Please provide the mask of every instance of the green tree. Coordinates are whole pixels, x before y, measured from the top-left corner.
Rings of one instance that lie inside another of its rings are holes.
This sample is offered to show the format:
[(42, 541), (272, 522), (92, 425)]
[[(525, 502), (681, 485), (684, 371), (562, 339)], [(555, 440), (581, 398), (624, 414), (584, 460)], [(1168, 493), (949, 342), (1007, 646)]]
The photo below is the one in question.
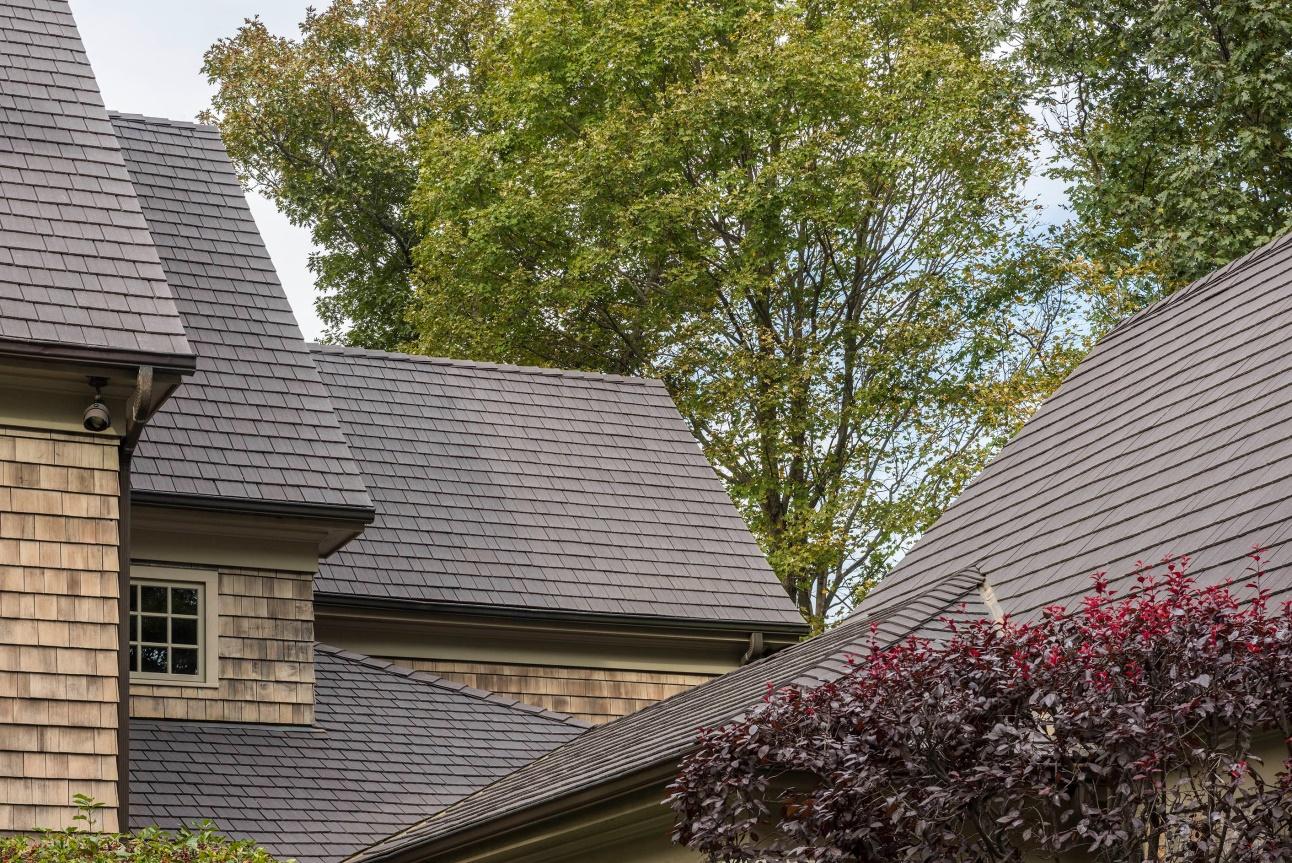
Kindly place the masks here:
[(1121, 290), (1110, 295), (1115, 314), (1135, 308), (1148, 299), (1186, 284), (1292, 228), (1292, 155), (1287, 137), (1292, 126), (1292, 5), (1283, 0), (1027, 0), (1022, 6), (1021, 45), (1045, 110), (1047, 130), (1059, 160), (1053, 171), (1069, 182), (1074, 249)]
[(1054, 385), (1084, 341), (1072, 327), (1075, 298), (1045, 250), (1027, 242), (1021, 231), (1027, 203), (1018, 195), (1032, 148), (1024, 82), (999, 52), (1005, 18), (990, 0), (518, 0), (502, 15), (491, 9), (488, 38), (451, 39), (452, 25), (356, 51), (348, 40), (379, 14), (400, 17), (424, 7), (455, 23), (464, 15), (434, 3), (342, 1), (308, 21), (301, 42), (270, 41), (254, 23), (212, 51), (207, 68), (220, 88), (214, 107), (239, 166), (324, 239), (325, 254), (353, 261), (351, 245), (330, 246), (316, 226), (349, 211), (344, 195), (311, 191), (324, 166), (293, 162), (256, 129), (269, 125), (282, 140), (327, 140), (336, 127), (357, 161), (381, 149), (393, 120), (365, 83), (338, 120), (292, 107), (326, 99), (355, 62), (367, 69), (362, 80), (384, 80), (441, 37), (462, 49), (438, 73), (419, 77), (398, 140), (402, 184), (415, 163), (417, 184), (398, 212), (413, 232), (409, 293), (387, 306), (364, 306), (363, 290), (330, 281), (332, 325), (349, 341), (384, 344), (388, 338), (429, 353), (662, 377), (805, 617), (820, 626), (874, 582)]
[(332, 337), (377, 348), (395, 349), (416, 335), (406, 320), (414, 248), (420, 238), (408, 207), (419, 169), (414, 143), (423, 123), (471, 110), (476, 52), (498, 23), (498, 3), (493, 0), (337, 0), (324, 12), (308, 11), (298, 41), (274, 36), (259, 19), (248, 20), (235, 36), (218, 41), (206, 54), (203, 70), (218, 87), (204, 120), (218, 124), (230, 156), (248, 184), (271, 197), (294, 224), (308, 226), (318, 252), (309, 260), (320, 296), (316, 305)]

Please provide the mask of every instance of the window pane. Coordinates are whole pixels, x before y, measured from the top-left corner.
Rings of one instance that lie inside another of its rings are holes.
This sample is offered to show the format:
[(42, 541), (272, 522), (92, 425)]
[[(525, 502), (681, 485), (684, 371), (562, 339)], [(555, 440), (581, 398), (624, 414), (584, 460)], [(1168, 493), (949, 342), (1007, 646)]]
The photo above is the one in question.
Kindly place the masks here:
[(197, 619), (173, 618), (171, 622), (172, 632), (171, 642), (175, 644), (197, 645)]
[(193, 675), (198, 674), (197, 649), (175, 648), (172, 652), (172, 674)]
[(142, 655), (141, 671), (145, 673), (166, 673), (168, 648), (162, 647), (152, 647), (146, 646), (141, 649)]
[(131, 614), (129, 620), (129, 641), (139, 641), (139, 620), (137, 614)]
[(166, 613), (167, 609), (167, 588), (163, 587), (144, 585), (141, 589), (142, 610), (148, 612)]
[(167, 618), (163, 616), (144, 615), (142, 623), (142, 641), (149, 642), (165, 643), (167, 639)]
[(176, 614), (193, 615), (198, 615), (198, 592), (196, 588), (172, 588), (171, 593), (171, 611)]
[(138, 611), (139, 585), (131, 585), (130, 590), (130, 611)]
[(131, 645), (129, 649), (129, 669), (132, 671), (138, 671), (138, 649), (135, 645)]

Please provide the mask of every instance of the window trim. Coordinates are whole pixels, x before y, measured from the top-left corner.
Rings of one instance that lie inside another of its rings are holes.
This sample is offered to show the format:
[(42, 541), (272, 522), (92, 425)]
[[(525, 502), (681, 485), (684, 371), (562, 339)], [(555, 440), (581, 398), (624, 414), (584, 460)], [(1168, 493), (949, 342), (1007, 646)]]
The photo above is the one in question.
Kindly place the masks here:
[[(219, 686), (218, 669), (218, 601), (218, 571), (133, 565), (129, 574), (129, 584), (133, 586), (136, 582), (148, 582), (164, 584), (195, 584), (200, 586), (203, 607), (199, 616), (200, 628), (199, 636), (200, 672), (196, 677), (183, 677), (176, 675), (129, 671), (130, 683), (150, 686), (215, 688)], [(130, 645), (129, 639), (122, 647), (128, 652)]]

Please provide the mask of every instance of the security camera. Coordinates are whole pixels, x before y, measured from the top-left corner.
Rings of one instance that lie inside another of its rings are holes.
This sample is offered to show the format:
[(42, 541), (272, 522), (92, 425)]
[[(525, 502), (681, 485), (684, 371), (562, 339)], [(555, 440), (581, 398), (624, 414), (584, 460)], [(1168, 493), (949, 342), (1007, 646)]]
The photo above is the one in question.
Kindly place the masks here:
[(102, 432), (110, 427), (112, 421), (110, 412), (107, 406), (102, 400), (101, 389), (108, 382), (103, 378), (90, 378), (90, 383), (95, 389), (95, 395), (94, 400), (86, 409), (83, 416), (83, 425), (86, 430), (93, 432)]

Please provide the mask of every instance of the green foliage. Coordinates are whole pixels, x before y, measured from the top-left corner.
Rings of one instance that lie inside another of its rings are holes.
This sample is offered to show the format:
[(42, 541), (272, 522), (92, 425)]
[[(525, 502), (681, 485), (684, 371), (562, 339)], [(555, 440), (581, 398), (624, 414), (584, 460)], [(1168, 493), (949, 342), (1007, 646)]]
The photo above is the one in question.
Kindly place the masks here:
[[(1018, 194), (1033, 147), (1024, 79), (998, 49), (1009, 19), (992, 0), (518, 0), (506, 9), (464, 0), (343, 0), (307, 19), (300, 42), (273, 39), (254, 21), (208, 54), (207, 70), (219, 87), (213, 112), (242, 171), (313, 232), (325, 251), (316, 262), (332, 332), (351, 342), (465, 357), (662, 377), (804, 615), (819, 626), (876, 580), (1056, 383), (1085, 345), (1083, 277), (1025, 234), (1026, 204)], [(397, 225), (399, 253), (390, 252), (373, 212)]]
[(276, 863), (268, 852), (249, 841), (235, 841), (219, 835), (208, 821), (191, 828), (185, 827), (172, 834), (151, 827), (131, 834), (95, 833), (102, 804), (82, 795), (75, 795), (78, 812), (74, 819), (79, 825), (60, 831), (45, 831), (38, 836), (0, 836), (0, 863), (137, 863)]
[(319, 252), (310, 261), (321, 295), (317, 306), (332, 335), (374, 347), (394, 348), (414, 335), (404, 319), (416, 231), (407, 208), (419, 167), (413, 144), (423, 123), (462, 111), (472, 85), (474, 51), (493, 29), (497, 5), (489, 0), (336, 0), (324, 12), (308, 11), (299, 42), (276, 37), (257, 19), (250, 20), (232, 37), (219, 41), (206, 54), (203, 70), (219, 87), (204, 121), (219, 123), (225, 145), (246, 182), (270, 196), (294, 223), (308, 226)]
[(1023, 51), (1046, 109), (1048, 132), (1062, 162), (1054, 172), (1068, 181), (1074, 215), (1073, 246), (1110, 285), (1108, 297), (1114, 316), (1181, 286), (1292, 228), (1292, 155), (1287, 134), (1292, 125), (1292, 4), (1278, 0), (1026, 0), (1021, 18)]

